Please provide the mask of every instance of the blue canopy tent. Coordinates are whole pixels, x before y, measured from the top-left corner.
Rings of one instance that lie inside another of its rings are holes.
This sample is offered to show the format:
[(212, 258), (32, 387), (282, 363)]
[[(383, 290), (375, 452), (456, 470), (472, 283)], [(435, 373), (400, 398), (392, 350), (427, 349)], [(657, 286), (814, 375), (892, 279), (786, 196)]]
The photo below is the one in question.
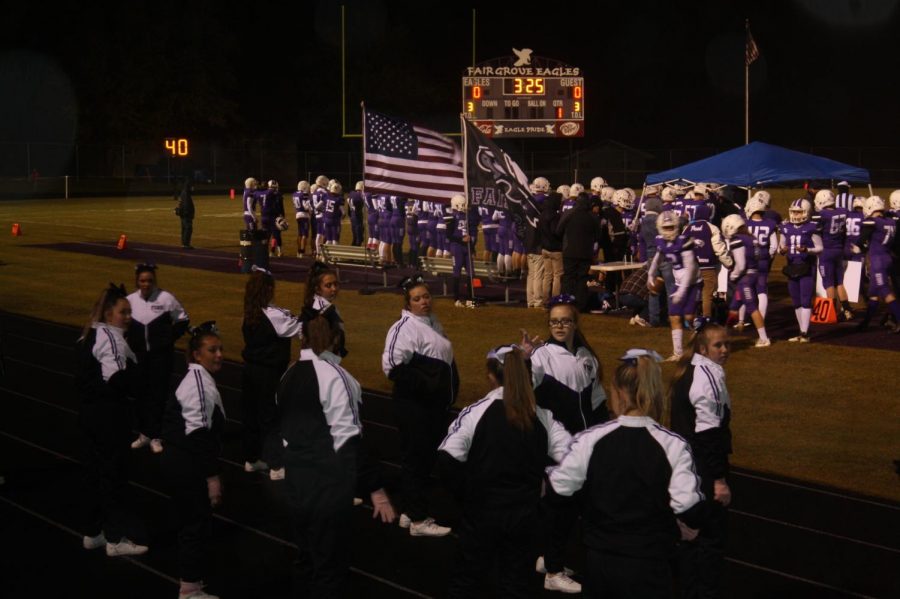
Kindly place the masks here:
[(866, 169), (760, 142), (754, 142), (713, 156), (669, 170), (648, 175), (645, 184), (654, 184), (681, 180), (692, 183), (707, 182), (751, 188), (775, 184), (797, 182), (809, 180), (842, 180), (859, 183), (870, 183), (870, 175)]

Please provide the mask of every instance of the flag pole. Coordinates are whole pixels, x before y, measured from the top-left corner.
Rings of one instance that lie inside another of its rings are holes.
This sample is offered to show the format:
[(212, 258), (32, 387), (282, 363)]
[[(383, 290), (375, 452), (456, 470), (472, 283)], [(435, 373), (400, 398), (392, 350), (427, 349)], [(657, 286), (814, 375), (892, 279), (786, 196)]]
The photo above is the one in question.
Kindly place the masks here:
[(750, 39), (749, 17), (745, 21), (745, 72), (744, 76), (745, 82), (745, 113), (744, 117), (745, 133), (745, 145), (749, 144), (749, 72), (750, 62), (748, 54)]
[(467, 160), (468, 156), (468, 141), (466, 124), (464, 115), (460, 112), (461, 135), (463, 143), (462, 151), (463, 155), (463, 166), (464, 192), (466, 199), (465, 212), (466, 226), (466, 230), (470, 240), (466, 245), (468, 259), (467, 260), (466, 268), (469, 280), (470, 301), (475, 302), (475, 294), (473, 268), (473, 260), (474, 244), (471, 243), (472, 235), (470, 215), (468, 176)]
[[(362, 141), (362, 153), (363, 157), (362, 172), (364, 184), (365, 187), (365, 174), (366, 168), (365, 164), (366, 144), (365, 110), (364, 101), (360, 102), (362, 121), (362, 133), (361, 137)], [(370, 295), (375, 294), (373, 290), (369, 289), (368, 284), (368, 276), (369, 268), (364, 268), (364, 286), (357, 292), (361, 295)], [(365, 254), (367, 258), (371, 260), (373, 268), (374, 266), (375, 259), (371, 251), (367, 249)], [(368, 229), (366, 232), (369, 233)]]

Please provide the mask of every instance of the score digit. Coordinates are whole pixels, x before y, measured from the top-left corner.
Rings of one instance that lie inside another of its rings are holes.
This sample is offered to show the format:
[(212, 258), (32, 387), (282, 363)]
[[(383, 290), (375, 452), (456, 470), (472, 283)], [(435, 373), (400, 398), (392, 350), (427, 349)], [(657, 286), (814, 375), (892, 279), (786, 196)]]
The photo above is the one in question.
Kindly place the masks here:
[(165, 139), (165, 148), (170, 152), (172, 156), (176, 156), (176, 140), (172, 139)]
[(185, 157), (189, 155), (189, 141), (185, 138), (166, 138), (164, 141), (165, 148), (172, 156)]

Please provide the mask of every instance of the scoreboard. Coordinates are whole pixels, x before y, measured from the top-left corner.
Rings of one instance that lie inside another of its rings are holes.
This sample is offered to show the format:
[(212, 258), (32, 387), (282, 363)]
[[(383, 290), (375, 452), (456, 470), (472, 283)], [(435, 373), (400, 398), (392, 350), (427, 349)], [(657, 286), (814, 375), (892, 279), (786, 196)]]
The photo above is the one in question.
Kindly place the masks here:
[(472, 121), (488, 136), (497, 138), (542, 137), (584, 137), (585, 98), (584, 79), (581, 70), (552, 60), (532, 57), (528, 49), (519, 51), (514, 49), (515, 57), (497, 59), (468, 68), (462, 79), (462, 110), (464, 117)]

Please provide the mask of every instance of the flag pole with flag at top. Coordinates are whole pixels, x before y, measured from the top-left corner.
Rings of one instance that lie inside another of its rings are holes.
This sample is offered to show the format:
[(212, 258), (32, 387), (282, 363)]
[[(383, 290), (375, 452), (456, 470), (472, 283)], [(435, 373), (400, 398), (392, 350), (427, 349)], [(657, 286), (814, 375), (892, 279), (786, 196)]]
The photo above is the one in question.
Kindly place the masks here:
[(759, 50), (750, 30), (749, 19), (745, 19), (745, 26), (746, 35), (745, 46), (745, 145), (749, 144), (749, 69), (751, 64), (760, 57)]
[[(468, 181), (468, 140), (464, 114), (460, 112), (460, 120), (462, 139), (463, 176), (464, 180), (464, 194), (466, 198), (466, 207), (465, 212), (466, 226), (466, 230), (471, 239), (472, 235), (472, 225), (470, 217), (472, 209)], [(467, 249), (468, 260), (466, 268), (469, 279), (470, 302), (476, 303), (473, 269), (473, 255), (475, 248), (475, 243), (469, 243)], [(475, 233), (477, 234), (477, 225)]]

